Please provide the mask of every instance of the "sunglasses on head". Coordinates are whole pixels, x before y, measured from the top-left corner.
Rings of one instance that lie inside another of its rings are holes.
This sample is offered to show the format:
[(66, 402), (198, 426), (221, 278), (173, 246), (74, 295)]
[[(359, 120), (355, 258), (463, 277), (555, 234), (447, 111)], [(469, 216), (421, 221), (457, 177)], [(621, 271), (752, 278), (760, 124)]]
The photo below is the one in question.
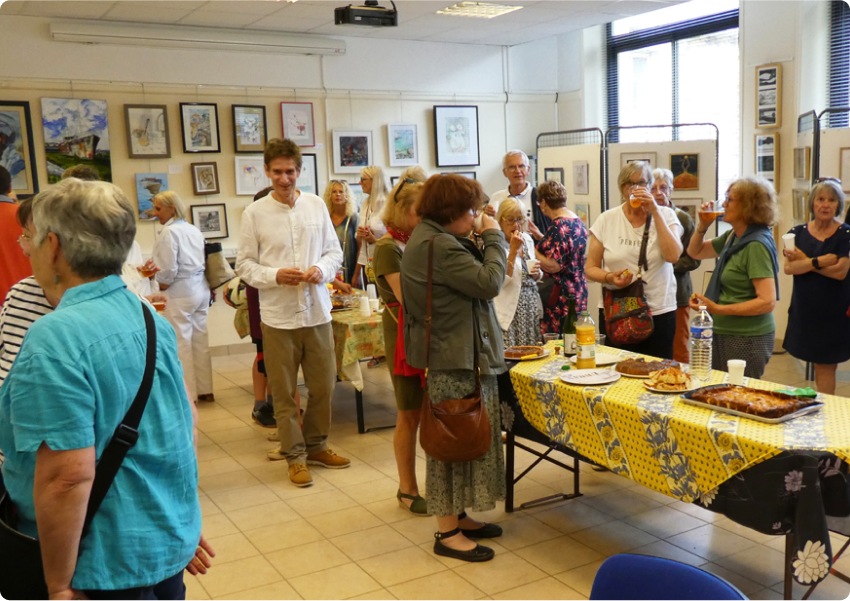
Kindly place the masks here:
[(827, 182), (832, 182), (836, 183), (840, 185), (841, 183), (840, 179), (832, 177), (823, 177), (815, 180), (815, 184)]
[(401, 183), (398, 188), (394, 196), (394, 202), (398, 203), (399, 196), (403, 188), (407, 184), (414, 184), (417, 182), (413, 179), (409, 178), (405, 178)]

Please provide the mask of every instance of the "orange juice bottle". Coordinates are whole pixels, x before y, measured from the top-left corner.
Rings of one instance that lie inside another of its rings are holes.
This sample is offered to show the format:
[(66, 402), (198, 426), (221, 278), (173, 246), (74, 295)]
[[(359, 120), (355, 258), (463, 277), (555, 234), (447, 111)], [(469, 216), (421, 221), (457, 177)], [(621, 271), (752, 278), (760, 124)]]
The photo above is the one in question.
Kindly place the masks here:
[(595, 356), (596, 331), (595, 324), (587, 310), (583, 310), (576, 324), (576, 334), (577, 348), (576, 367), (579, 369), (592, 369), (596, 367)]

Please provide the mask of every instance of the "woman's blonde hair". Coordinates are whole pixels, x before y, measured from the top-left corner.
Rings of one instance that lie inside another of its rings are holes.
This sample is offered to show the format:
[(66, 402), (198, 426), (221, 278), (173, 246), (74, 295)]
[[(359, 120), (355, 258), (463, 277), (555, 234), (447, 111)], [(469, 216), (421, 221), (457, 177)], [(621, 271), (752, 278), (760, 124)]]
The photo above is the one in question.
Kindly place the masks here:
[(335, 185), (341, 185), (346, 204), (346, 216), (350, 216), (356, 212), (356, 207), (352, 191), (347, 181), (343, 180), (330, 180), (330, 181), (324, 192), (324, 200), (330, 214), (333, 213), (332, 191)]
[(411, 208), (417, 205), (421, 196), (423, 184), (409, 178), (400, 180), (392, 190), (386, 202), (381, 216), (384, 224), (388, 227), (392, 227), (396, 229), (402, 230), (406, 229), (408, 216)]
[(152, 202), (159, 200), (161, 204), (167, 207), (173, 207), (175, 211), (174, 216), (174, 220), (186, 219), (187, 211), (184, 203), (180, 197), (173, 191), (167, 190), (157, 194), (152, 198)]
[(369, 201), (373, 207), (379, 206), (386, 198), (388, 189), (382, 169), (378, 166), (368, 166), (361, 169), (360, 173), (362, 178), (372, 180), (372, 187), (369, 196)]
[(418, 183), (424, 183), (428, 178), (427, 172), (420, 165), (414, 165), (416, 166), (407, 167), (402, 173), (399, 178), (399, 182), (407, 179), (411, 179)]
[(496, 215), (496, 219), (500, 226), (503, 218), (516, 214), (518, 214), (523, 218), (522, 208), (517, 202), (511, 199), (504, 199), (499, 205)]
[(617, 184), (622, 196), (623, 187), (631, 183), (630, 179), (633, 174), (638, 173), (642, 174), (648, 185), (653, 184), (653, 175), (649, 163), (642, 161), (634, 161), (626, 164), (620, 171), (617, 182)]
[(768, 180), (755, 176), (746, 176), (734, 181), (727, 190), (727, 194), (734, 190), (738, 196), (737, 201), (741, 203), (744, 220), (749, 225), (760, 225), (775, 226), (779, 221), (779, 209), (775, 191), (772, 184)]

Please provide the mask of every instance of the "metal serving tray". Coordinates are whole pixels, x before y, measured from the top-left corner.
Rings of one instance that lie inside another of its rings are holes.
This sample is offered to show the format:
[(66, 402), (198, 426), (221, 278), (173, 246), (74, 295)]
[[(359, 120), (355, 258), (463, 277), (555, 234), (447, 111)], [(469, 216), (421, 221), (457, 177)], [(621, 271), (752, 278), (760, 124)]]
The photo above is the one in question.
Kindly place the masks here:
[[(692, 398), (693, 394), (700, 390), (729, 386), (728, 382), (699, 388), (685, 393), (681, 395), (682, 400), (687, 404), (752, 420), (770, 424), (776, 424), (786, 422), (796, 418), (814, 413), (820, 410), (826, 404), (822, 401), (815, 401), (816, 404), (798, 410), (778, 418), (766, 418), (715, 405), (709, 404)], [(807, 397), (796, 397), (789, 395), (782, 394), (782, 396), (790, 398), (809, 398)], [(778, 391), (769, 391), (772, 392), (780, 392)]]

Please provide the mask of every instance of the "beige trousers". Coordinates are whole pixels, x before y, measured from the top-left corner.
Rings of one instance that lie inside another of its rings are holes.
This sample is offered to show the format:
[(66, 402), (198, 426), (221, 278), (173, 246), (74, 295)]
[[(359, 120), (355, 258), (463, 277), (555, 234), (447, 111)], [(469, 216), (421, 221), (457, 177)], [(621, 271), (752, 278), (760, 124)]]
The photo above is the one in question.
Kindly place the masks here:
[[(331, 322), (317, 326), (288, 330), (277, 329), (262, 323), (265, 366), (274, 403), (275, 416), (279, 433), (281, 453), (285, 455), (289, 464), (306, 463), (306, 457), (324, 451), (331, 423), (331, 400), (336, 380), (336, 366)], [(299, 365), (302, 369), (308, 394), (308, 400), (303, 419), (303, 431), (299, 424), (298, 410), (294, 397), (297, 386), (297, 377)]]

